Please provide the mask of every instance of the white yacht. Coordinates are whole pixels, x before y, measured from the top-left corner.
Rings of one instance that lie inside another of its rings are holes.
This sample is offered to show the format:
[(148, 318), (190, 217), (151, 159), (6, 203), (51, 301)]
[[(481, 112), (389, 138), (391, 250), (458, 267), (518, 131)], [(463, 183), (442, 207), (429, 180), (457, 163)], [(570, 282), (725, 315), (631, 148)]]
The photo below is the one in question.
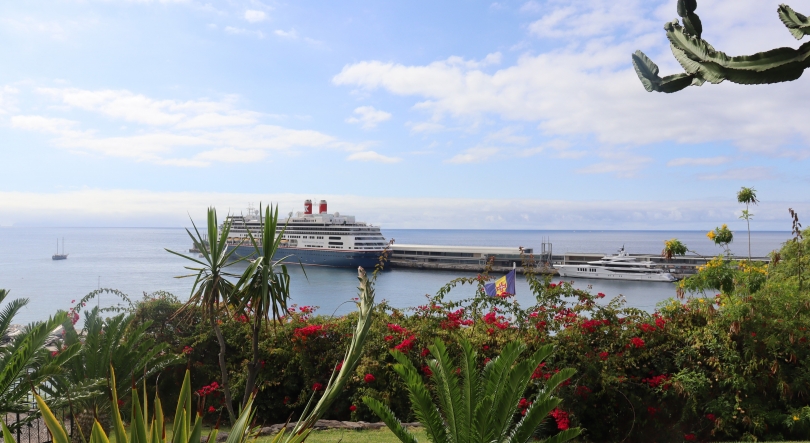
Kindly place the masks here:
[(672, 282), (677, 280), (672, 274), (660, 268), (656, 267), (653, 261), (640, 261), (636, 258), (628, 255), (622, 246), (617, 255), (606, 255), (602, 259), (581, 264), (564, 264), (555, 266), (561, 277), (574, 277), (604, 279)]

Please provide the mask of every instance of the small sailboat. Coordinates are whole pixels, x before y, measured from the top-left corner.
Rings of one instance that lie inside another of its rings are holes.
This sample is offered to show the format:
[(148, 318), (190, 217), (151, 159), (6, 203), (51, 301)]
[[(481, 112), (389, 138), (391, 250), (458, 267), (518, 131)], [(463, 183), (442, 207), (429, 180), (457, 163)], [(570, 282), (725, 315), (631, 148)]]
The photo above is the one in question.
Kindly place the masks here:
[(52, 256), (52, 260), (64, 260), (68, 258), (68, 253), (67, 255), (64, 251), (64, 237), (62, 240), (62, 252), (60, 255), (59, 250), (59, 241), (57, 238), (57, 253)]

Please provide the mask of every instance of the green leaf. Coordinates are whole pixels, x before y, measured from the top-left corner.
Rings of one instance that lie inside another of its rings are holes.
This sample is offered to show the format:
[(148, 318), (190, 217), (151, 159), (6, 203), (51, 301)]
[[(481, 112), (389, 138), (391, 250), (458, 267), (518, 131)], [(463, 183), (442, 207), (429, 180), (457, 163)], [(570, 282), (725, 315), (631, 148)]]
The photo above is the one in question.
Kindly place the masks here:
[(363, 397), (362, 401), (382, 420), (401, 442), (406, 443), (418, 443), (418, 441), (401, 423), (394, 415), (390, 408), (373, 398), (369, 397)]

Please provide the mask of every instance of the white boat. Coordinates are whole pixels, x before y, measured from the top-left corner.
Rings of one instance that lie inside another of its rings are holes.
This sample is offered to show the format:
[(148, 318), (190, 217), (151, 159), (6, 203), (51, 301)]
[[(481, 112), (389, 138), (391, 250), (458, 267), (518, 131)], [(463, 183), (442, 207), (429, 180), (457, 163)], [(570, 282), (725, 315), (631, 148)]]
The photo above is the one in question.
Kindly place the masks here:
[(677, 280), (672, 274), (658, 267), (651, 261), (640, 261), (636, 258), (628, 255), (622, 246), (617, 255), (606, 255), (601, 260), (587, 262), (587, 264), (564, 264), (555, 266), (561, 277), (572, 277), (602, 279), (673, 282)]

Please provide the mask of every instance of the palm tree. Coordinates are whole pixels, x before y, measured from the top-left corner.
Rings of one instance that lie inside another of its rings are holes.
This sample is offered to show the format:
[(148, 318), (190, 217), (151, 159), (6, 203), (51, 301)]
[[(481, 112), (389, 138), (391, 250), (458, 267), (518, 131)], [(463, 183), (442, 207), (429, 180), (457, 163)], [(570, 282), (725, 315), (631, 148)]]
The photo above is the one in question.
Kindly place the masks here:
[(226, 358), (226, 341), (219, 325), (220, 315), (228, 310), (228, 303), (233, 296), (236, 287), (227, 277), (238, 278), (238, 275), (226, 272), (226, 268), (238, 262), (229, 260), (237, 248), (228, 249), (228, 235), (230, 231), (230, 223), (224, 223), (221, 231), (218, 225), (216, 211), (213, 207), (207, 210), (207, 243), (192, 220), (195, 234), (186, 229), (194, 244), (199, 246), (202, 255), (201, 260), (167, 249), (167, 251), (196, 263), (199, 267), (189, 266), (185, 268), (196, 273), (177, 277), (179, 278), (196, 277), (189, 299), (177, 313), (181, 313), (190, 307), (196, 306), (200, 308), (203, 321), (208, 321), (217, 338), (220, 348), (218, 359), (221, 372), (221, 379), (226, 408), (232, 425), (238, 418), (233, 407)]
[[(107, 391), (93, 388), (105, 386), (110, 378), (113, 370), (125, 380), (132, 380), (135, 384), (161, 371), (168, 366), (182, 361), (181, 357), (168, 352), (168, 343), (158, 343), (146, 333), (151, 321), (135, 325), (135, 315), (123, 313), (107, 319), (102, 318), (101, 310), (94, 308), (87, 314), (81, 338), (70, 322), (65, 323), (66, 332), (63, 344), (70, 346), (78, 344), (81, 348), (81, 352), (65, 365), (65, 375), (59, 378), (55, 384), (59, 387), (61, 392), (69, 393), (71, 400), (71, 408), (75, 415), (82, 435), (89, 436), (96, 418), (106, 425), (110, 425), (111, 410)], [(118, 396), (123, 397), (128, 391), (127, 385), (118, 387)], [(73, 437), (76, 442), (82, 442), (79, 433), (74, 433)], [(83, 392), (84, 396), (79, 396), (78, 391)]]
[[(32, 409), (29, 397), (32, 387), (43, 390), (50, 394), (54, 394), (50, 382), (63, 373), (64, 367), (81, 349), (78, 345), (71, 346), (53, 354), (44, 346), (50, 334), (67, 320), (67, 312), (61, 311), (45, 321), (33, 323), (25, 327), (20, 334), (4, 343), (0, 343), (0, 416), (12, 412), (28, 412)], [(28, 304), (28, 299), (17, 299), (9, 302), (0, 312), (0, 338), (7, 337), (13, 319), (18, 312)], [(14, 423), (12, 429), (36, 418), (37, 414), (30, 414), (24, 422)], [(8, 291), (0, 288), (0, 305), (7, 298)]]
[(276, 232), (278, 224), (278, 207), (273, 211), (272, 205), (266, 208), (264, 217), (261, 216), (261, 203), (259, 213), (262, 230), (260, 242), (253, 237), (252, 233), (248, 232), (257, 257), (245, 271), (236, 286), (242, 289), (234, 294), (232, 304), (238, 306), (238, 310), (245, 313), (251, 319), (252, 345), (252, 359), (247, 366), (247, 376), (242, 405), (247, 404), (253, 392), (261, 364), (259, 348), (261, 330), (275, 320), (281, 321), (287, 310), (287, 303), (290, 297), (289, 284), (290, 279), (286, 266), (280, 263), (288, 257), (275, 259), (286, 225), (277, 237)]
[(756, 191), (754, 188), (743, 187), (738, 191), (737, 196), (738, 202), (746, 205), (746, 209), (742, 211), (740, 218), (746, 220), (748, 228), (748, 252), (749, 262), (751, 259), (751, 247), (750, 224), (750, 220), (754, 215), (749, 213), (749, 205), (758, 203), (756, 195)]
[[(477, 370), (477, 353), (467, 339), (461, 342), (461, 361), (453, 363), (442, 340), (436, 339), (434, 345), (428, 347), (433, 357), (428, 364), (432, 373), (436, 404), (422, 377), (407, 356), (394, 349), (391, 353), (398, 362), (393, 368), (403, 379), (407, 387), (415, 415), (425, 428), (432, 443), (524, 443), (532, 439), (537, 429), (561, 400), (550, 395), (564, 381), (574, 374), (574, 368), (563, 369), (548, 380), (520, 421), (513, 423), (513, 417), (518, 413), (519, 405), (536, 367), (552, 353), (552, 345), (544, 346), (526, 359), (519, 358), (526, 348), (523, 343), (513, 342), (506, 345), (500, 356), (486, 364), (482, 371)], [(364, 396), (363, 401), (379, 416), (403, 443), (417, 443), (416, 438), (402, 426), (389, 408), (375, 399)], [(580, 435), (580, 428), (564, 429), (545, 442), (563, 442)]]

